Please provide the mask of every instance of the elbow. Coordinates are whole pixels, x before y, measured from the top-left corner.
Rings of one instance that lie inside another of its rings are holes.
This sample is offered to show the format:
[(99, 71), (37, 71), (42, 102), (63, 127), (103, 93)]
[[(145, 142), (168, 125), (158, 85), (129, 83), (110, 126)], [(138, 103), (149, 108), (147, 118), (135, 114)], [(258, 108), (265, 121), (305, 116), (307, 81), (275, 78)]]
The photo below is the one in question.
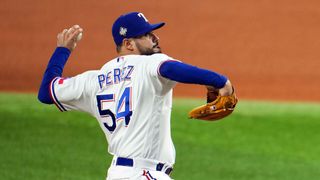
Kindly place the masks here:
[(38, 95), (38, 99), (41, 103), (46, 104), (50, 104), (50, 102), (46, 99)]
[(45, 93), (40, 89), (39, 93), (38, 94), (38, 99), (41, 103), (48, 104), (53, 104), (53, 102), (51, 98), (49, 93), (47, 93), (49, 92)]

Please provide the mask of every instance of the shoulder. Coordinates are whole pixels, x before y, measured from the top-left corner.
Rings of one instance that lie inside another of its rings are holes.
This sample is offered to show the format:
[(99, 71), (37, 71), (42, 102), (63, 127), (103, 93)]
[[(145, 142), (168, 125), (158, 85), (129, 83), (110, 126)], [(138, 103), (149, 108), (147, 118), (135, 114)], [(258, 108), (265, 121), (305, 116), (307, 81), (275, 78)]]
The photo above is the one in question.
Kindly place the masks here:
[(175, 59), (165, 54), (159, 53), (151, 55), (148, 56), (145, 56), (146, 59), (145, 59), (144, 63), (149, 64), (160, 64), (166, 61), (168, 61), (175, 60)]
[(99, 74), (100, 70), (89, 70), (77, 75), (78, 76), (71, 77), (72, 80), (74, 78), (77, 79), (84, 81), (88, 83), (91, 82), (92, 79), (96, 78)]
[(106, 69), (106, 68), (110, 66), (114, 66), (119, 60), (119, 57), (112, 59), (108, 61), (102, 66), (100, 70)]
[(171, 60), (175, 59), (165, 54), (161, 53), (158, 53), (148, 56), (153, 59), (166, 60)]
[[(77, 78), (79, 83), (84, 85), (86, 91), (92, 91), (93, 89), (98, 89), (99, 75), (101, 75), (101, 71), (99, 70), (90, 70), (85, 72), (84, 71), (81, 75), (80, 73)], [(95, 86), (96, 88), (94, 88)]]
[(90, 77), (93, 76), (97, 76), (95, 75), (99, 74), (100, 70), (90, 70), (85, 72), (84, 71), (81, 75)]
[(151, 55), (150, 55), (148, 60), (146, 61), (145, 62), (145, 63), (151, 65), (149, 64), (153, 64), (150, 66), (154, 66), (158, 69), (163, 63), (172, 61), (176, 62), (180, 62), (182, 61), (173, 58), (165, 54), (159, 53)]

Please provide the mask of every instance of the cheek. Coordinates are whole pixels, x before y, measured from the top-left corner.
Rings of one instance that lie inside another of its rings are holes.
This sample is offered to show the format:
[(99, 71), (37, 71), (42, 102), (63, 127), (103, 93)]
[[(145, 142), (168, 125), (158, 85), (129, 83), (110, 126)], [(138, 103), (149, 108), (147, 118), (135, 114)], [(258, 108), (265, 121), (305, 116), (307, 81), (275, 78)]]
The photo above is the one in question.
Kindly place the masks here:
[(147, 48), (153, 47), (153, 43), (154, 44), (152, 40), (153, 39), (148, 38), (146, 39), (145, 39), (143, 43), (144, 43), (145, 47), (149, 47)]
[(152, 49), (154, 44), (152, 41), (153, 40), (148, 39), (144, 39), (144, 40), (137, 41), (135, 44), (137, 48), (142, 49)]

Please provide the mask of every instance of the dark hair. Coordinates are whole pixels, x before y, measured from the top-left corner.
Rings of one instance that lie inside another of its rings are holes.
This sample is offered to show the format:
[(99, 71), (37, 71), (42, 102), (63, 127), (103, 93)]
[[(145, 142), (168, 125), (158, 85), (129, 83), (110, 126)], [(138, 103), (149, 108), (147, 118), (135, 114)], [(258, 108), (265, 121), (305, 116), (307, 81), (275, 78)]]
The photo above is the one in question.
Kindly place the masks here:
[(117, 54), (118, 53), (122, 50), (121, 49), (122, 44), (118, 45), (116, 47)]

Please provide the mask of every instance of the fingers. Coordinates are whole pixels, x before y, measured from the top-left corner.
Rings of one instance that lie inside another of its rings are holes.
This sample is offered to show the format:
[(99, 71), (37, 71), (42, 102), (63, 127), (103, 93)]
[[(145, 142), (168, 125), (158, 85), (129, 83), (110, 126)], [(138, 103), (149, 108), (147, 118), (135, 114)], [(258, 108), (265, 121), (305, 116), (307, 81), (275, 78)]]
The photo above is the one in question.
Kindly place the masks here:
[(62, 32), (58, 33), (57, 38), (58, 39), (62, 38), (67, 31), (67, 29), (64, 29)]
[(79, 25), (75, 25), (73, 26), (69, 29), (68, 30), (66, 36), (67, 40), (71, 40), (75, 41), (77, 40), (77, 36), (84, 31), (83, 30)]
[(228, 80), (223, 88), (219, 89), (219, 91), (220, 95), (225, 96), (231, 95), (233, 92), (233, 88), (231, 82)]
[(78, 29), (71, 34), (70, 36), (74, 41), (78, 41), (82, 38), (78, 36), (81, 34), (80, 33), (84, 32), (83, 31), (81, 28), (79, 29)]
[(57, 35), (57, 46), (60, 47), (65, 47), (69, 49), (71, 51), (76, 47), (77, 43), (81, 38), (80, 32), (81, 34), (83, 31), (83, 30), (79, 25), (75, 25), (68, 29), (65, 29)]
[(57, 38), (57, 46), (59, 47), (64, 46), (65, 35), (68, 30), (69, 29), (64, 29), (62, 32), (58, 33)]

